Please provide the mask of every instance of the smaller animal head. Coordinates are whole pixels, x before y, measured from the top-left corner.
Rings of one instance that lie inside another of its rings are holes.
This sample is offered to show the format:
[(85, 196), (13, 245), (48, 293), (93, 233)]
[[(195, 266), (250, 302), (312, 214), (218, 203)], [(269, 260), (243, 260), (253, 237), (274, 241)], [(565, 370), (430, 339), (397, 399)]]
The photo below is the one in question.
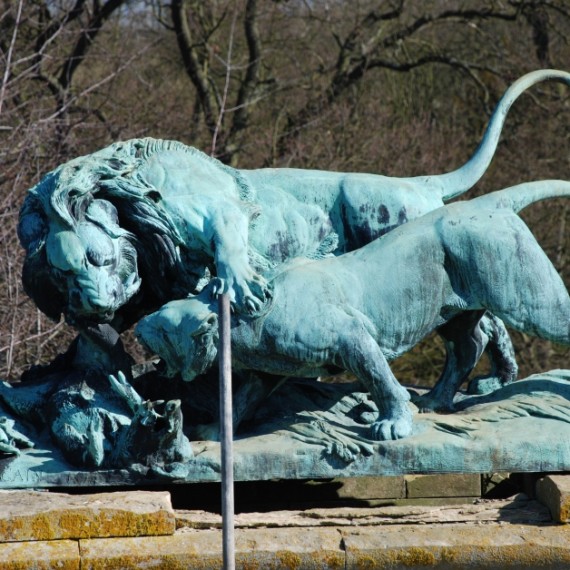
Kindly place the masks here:
[(218, 316), (213, 307), (213, 303), (206, 301), (208, 291), (196, 296), (170, 302), (140, 321), (135, 330), (138, 340), (146, 347), (160, 357), (166, 366), (165, 374), (170, 377), (180, 374), (185, 381), (191, 381), (197, 376), (204, 373), (213, 365), (217, 355), (218, 333)]
[(130, 442), (132, 448), (124, 450), (131, 461), (138, 462), (151, 466), (158, 462), (167, 464), (176, 461), (188, 461), (193, 455), (190, 443), (183, 433), (183, 420), (180, 400), (171, 400), (169, 401), (143, 402), (135, 414), (129, 429), (131, 433)]

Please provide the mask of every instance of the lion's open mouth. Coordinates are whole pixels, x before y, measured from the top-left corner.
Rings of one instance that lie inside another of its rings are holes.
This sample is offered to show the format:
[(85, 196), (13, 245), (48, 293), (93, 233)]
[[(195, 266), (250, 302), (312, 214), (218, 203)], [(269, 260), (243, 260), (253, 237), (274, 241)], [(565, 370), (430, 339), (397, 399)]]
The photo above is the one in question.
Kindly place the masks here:
[(65, 319), (68, 324), (76, 328), (82, 329), (101, 324), (111, 324), (115, 316), (115, 311), (106, 311), (105, 313), (89, 314), (83, 314), (72, 312), (67, 312), (65, 315)]
[[(139, 290), (142, 282), (137, 273), (133, 272), (129, 274), (125, 281), (121, 282), (118, 275), (108, 276), (103, 287), (98, 287), (92, 283), (76, 281), (79, 288), (70, 295), (70, 299), (66, 314), (66, 319), (69, 324), (80, 323), (109, 323), (114, 319), (116, 311), (129, 302)], [(101, 296), (100, 291), (105, 293)]]

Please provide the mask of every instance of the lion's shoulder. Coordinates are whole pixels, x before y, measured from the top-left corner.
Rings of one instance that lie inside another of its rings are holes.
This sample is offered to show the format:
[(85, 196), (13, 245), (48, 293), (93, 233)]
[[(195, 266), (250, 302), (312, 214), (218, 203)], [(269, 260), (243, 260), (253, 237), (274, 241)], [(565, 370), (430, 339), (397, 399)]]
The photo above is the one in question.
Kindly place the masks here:
[(255, 202), (255, 192), (247, 177), (239, 170), (229, 166), (196, 148), (177, 141), (147, 137), (143, 138), (117, 142), (89, 156), (94, 160), (93, 167), (97, 170), (97, 162), (101, 162), (100, 173), (105, 177), (105, 172), (110, 166), (114, 173), (114, 177), (119, 176), (130, 179), (131, 183), (137, 180), (144, 187), (144, 178), (141, 174), (153, 163), (158, 163), (170, 156), (175, 156), (179, 162), (184, 162), (184, 156), (188, 157), (188, 161), (193, 163), (198, 170), (208, 169), (230, 177), (235, 185), (239, 200), (246, 202)]

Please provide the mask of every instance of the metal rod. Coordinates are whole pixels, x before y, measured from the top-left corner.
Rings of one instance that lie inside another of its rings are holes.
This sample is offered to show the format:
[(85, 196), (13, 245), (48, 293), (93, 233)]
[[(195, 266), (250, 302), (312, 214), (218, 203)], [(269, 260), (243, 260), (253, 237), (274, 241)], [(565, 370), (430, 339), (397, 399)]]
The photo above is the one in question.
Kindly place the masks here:
[(230, 302), (227, 294), (218, 296), (219, 314), (219, 373), (220, 395), (221, 456), (222, 513), (223, 563), (224, 570), (235, 570), (234, 504), (233, 451), (232, 384), (231, 353)]

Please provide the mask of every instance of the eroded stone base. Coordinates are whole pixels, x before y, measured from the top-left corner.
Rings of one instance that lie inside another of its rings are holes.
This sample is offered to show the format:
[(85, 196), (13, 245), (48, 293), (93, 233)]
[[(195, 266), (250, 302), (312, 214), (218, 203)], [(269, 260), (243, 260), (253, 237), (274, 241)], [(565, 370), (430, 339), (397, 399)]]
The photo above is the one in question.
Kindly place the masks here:
[[(355, 569), (428, 567), (436, 569), (465, 568), (568, 568), (570, 564), (570, 525), (555, 524), (545, 506), (523, 495), (504, 500), (480, 500), (458, 506), (395, 506), (368, 508), (343, 507), (236, 514), (236, 568), (311, 569)], [(0, 569), (11, 570), (34, 568), (85, 569), (218, 569), (222, 567), (222, 536), (220, 515), (198, 511), (172, 511), (168, 493), (129, 492), (88, 495), (70, 495), (21, 491), (0, 493), (0, 513), (4, 513), (4, 535), (0, 537)], [(40, 523), (36, 525), (38, 535), (15, 541), (15, 531), (6, 532), (7, 522), (15, 529), (30, 531), (35, 525), (29, 522), (47, 506), (52, 528), (46, 535)], [(70, 531), (64, 516), (65, 512), (84, 517), (75, 532), (76, 539), (45, 539), (65, 536)], [(558, 476), (545, 483), (557, 488), (560, 498), (570, 476)], [(121, 526), (116, 520), (112, 527), (92, 522), (107, 517), (112, 520), (118, 512), (130, 523)], [(82, 525), (90, 528), (90, 538), (82, 538)], [(157, 524), (147, 523), (153, 516)], [(127, 536), (135, 530), (139, 536)]]

